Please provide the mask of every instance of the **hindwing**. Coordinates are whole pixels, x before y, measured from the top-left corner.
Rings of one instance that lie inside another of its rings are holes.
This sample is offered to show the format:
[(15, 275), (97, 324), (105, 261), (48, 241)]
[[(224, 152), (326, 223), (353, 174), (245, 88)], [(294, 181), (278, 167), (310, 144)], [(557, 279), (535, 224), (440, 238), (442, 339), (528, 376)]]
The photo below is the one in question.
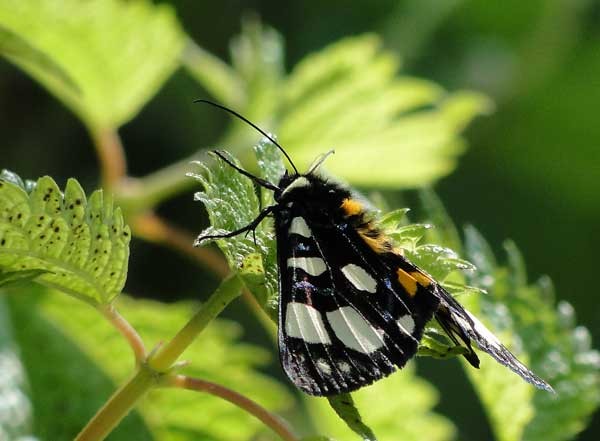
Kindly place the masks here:
[(551, 386), (531, 371), (506, 348), (491, 331), (486, 328), (478, 319), (461, 305), (448, 293), (439, 286), (438, 293), (440, 304), (435, 316), (438, 322), (444, 329), (449, 337), (457, 344), (461, 344), (469, 349), (469, 353), (464, 356), (474, 367), (479, 367), (479, 359), (471, 347), (471, 341), (474, 341), (478, 348), (492, 356), (497, 361), (507, 367), (520, 376), (526, 381), (543, 390), (554, 391)]

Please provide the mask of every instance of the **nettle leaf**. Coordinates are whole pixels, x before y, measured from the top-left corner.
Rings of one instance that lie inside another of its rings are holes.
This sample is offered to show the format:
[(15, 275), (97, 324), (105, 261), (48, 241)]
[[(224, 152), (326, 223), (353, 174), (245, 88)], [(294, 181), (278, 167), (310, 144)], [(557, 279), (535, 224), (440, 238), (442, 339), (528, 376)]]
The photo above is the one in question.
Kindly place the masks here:
[(32, 408), (25, 371), (21, 362), (17, 345), (14, 340), (11, 323), (1, 290), (0, 291), (0, 410), (0, 440), (33, 441), (37, 439), (32, 436)]
[[(429, 383), (415, 375), (414, 363), (409, 363), (402, 371), (381, 380), (352, 394), (354, 400), (364, 422), (372, 429), (371, 434), (367, 429), (361, 439), (376, 439), (380, 441), (419, 441), (423, 440), (434, 441), (446, 441), (454, 438), (455, 429), (450, 421), (432, 411), (437, 401), (437, 392)], [(347, 441), (360, 439), (349, 427), (340, 424), (338, 416), (330, 406), (327, 400), (306, 397), (306, 403), (318, 432), (333, 439)], [(377, 438), (372, 438), (373, 431)], [(350, 410), (348, 416), (354, 411)]]
[(51, 59), (48, 55), (32, 46), (23, 38), (12, 31), (0, 25), (0, 53), (9, 58), (26, 60), (37, 69), (46, 73), (52, 80), (66, 90), (70, 90), (74, 94), (79, 92), (76, 85), (66, 72)]
[(336, 151), (336, 158), (327, 164), (328, 170), (356, 185), (375, 186), (392, 188), (421, 186), (448, 174), (455, 166), (457, 156), (465, 149), (460, 133), (475, 116), (490, 110), (492, 104), (482, 95), (470, 92), (445, 93), (438, 85), (421, 79), (397, 76), (399, 61), (392, 52), (380, 51), (381, 42), (375, 35), (366, 35), (343, 39), (319, 52), (308, 56), (296, 66), (282, 87), (281, 114), (277, 132), (296, 163), (307, 165), (317, 156), (333, 147)]
[(88, 201), (79, 183), (73, 179), (68, 180), (64, 195), (51, 177), (41, 177), (29, 195), (21, 185), (0, 179), (0, 272), (23, 272), (23, 276), (37, 274), (36, 281), (93, 304), (108, 303), (120, 293), (126, 278), (129, 253), (130, 229), (125, 225), (120, 208), (114, 208), (111, 200), (105, 201), (101, 190), (94, 192)]
[(0, 27), (19, 44), (1, 45), (3, 55), (31, 75), (66, 105), (90, 127), (95, 130), (118, 127), (133, 117), (147, 100), (152, 97), (177, 66), (184, 41), (182, 32), (171, 8), (165, 5), (154, 5), (148, 1), (125, 2), (118, 0), (32, 0), (24, 2), (19, 0), (6, 0), (0, 3)]
[(479, 373), (466, 366), (467, 372), (487, 410), (496, 438), (501, 441), (559, 441), (571, 439), (585, 427), (586, 422), (592, 413), (600, 404), (600, 353), (592, 349), (590, 335), (586, 328), (576, 325), (573, 309), (567, 302), (560, 302), (556, 307), (551, 282), (545, 277), (532, 284), (528, 284), (522, 259), (513, 243), (507, 243), (506, 248), (509, 258), (507, 267), (498, 266), (489, 246), (474, 228), (470, 227), (465, 230), (465, 248), (468, 256), (480, 269), (469, 280), (475, 285), (484, 286), (491, 292), (490, 296), (469, 296), (469, 310), (481, 317), (508, 347), (535, 372), (548, 381), (555, 390), (556, 394), (540, 391), (519, 380), (508, 370), (493, 361), (484, 359)]
[[(265, 243), (267, 247), (267, 252), (264, 257), (265, 269), (265, 283), (267, 287), (270, 301), (267, 306), (272, 316), (275, 316), (277, 311), (278, 289), (278, 280), (277, 257), (273, 222), (272, 218), (266, 218), (261, 225), (262, 230), (265, 235)], [(261, 177), (266, 180), (277, 185), (280, 179), (285, 174), (286, 170), (281, 153), (276, 146), (266, 139), (263, 139), (255, 148), (255, 154), (257, 159)], [(261, 197), (262, 207), (266, 207), (274, 203), (274, 193), (267, 189), (261, 187)]]
[(277, 104), (284, 71), (284, 52), (283, 37), (271, 27), (263, 25), (260, 20), (255, 17), (247, 17), (242, 20), (242, 28), (241, 33), (233, 38), (230, 45), (232, 65), (244, 82), (246, 107), (249, 112), (247, 116), (257, 120), (272, 116)]
[[(29, 352), (39, 350), (42, 341), (49, 340), (40, 356), (30, 353), (29, 358), (28, 369), (35, 387), (34, 391), (45, 408), (40, 410), (43, 424), (50, 426), (68, 424), (70, 428), (58, 436), (49, 436), (44, 439), (63, 440), (73, 439), (73, 429), (82, 427), (112, 391), (95, 391), (92, 396), (81, 390), (109, 381), (109, 387), (113, 388), (127, 379), (133, 366), (131, 350), (119, 334), (94, 310), (65, 296), (58, 296), (50, 294), (39, 296), (26, 307), (20, 300), (12, 302), (17, 315), (15, 320), (33, 322), (32, 328), (18, 330), (21, 337), (21, 345)], [(263, 424), (247, 413), (215, 396), (176, 389), (154, 389), (137, 406), (138, 414), (126, 418), (112, 435), (121, 439), (179, 441), (195, 440), (218, 441), (248, 441), (265, 430)], [(291, 397), (282, 385), (260, 372), (272, 359), (269, 352), (256, 346), (239, 342), (242, 331), (238, 323), (215, 319), (182, 357), (190, 363), (180, 372), (227, 386), (249, 397), (272, 411), (282, 410), (291, 404)], [(120, 312), (152, 347), (184, 325), (198, 304), (185, 302), (170, 304), (134, 299), (121, 295), (115, 305)], [(73, 384), (66, 373), (50, 377), (51, 368), (40, 361), (41, 356), (55, 360), (53, 351), (61, 352), (62, 348), (69, 348), (76, 353), (59, 354), (61, 362), (57, 368), (81, 372), (73, 375), (82, 384)], [(60, 413), (65, 416), (66, 422), (55, 422), (56, 409), (65, 404), (68, 410)], [(55, 330), (46, 334), (35, 329), (44, 325)], [(40, 430), (56, 433), (53, 427), (40, 427)], [(81, 403), (94, 397), (92, 406)], [(266, 439), (277, 439), (269, 435)], [(51, 379), (56, 383), (45, 382)]]
[(354, 401), (351, 394), (346, 393), (328, 397), (326, 397), (331, 407), (335, 412), (347, 425), (350, 429), (365, 441), (377, 441), (377, 439), (371, 428), (364, 423), (358, 410), (355, 405)]
[[(230, 232), (248, 225), (257, 217), (261, 207), (255, 186), (250, 179), (242, 175), (224, 162), (217, 158), (212, 169), (201, 163), (196, 163), (203, 173), (189, 175), (200, 181), (204, 187), (204, 191), (196, 193), (195, 199), (202, 202), (206, 207), (211, 224), (209, 228), (202, 232), (199, 237), (221, 232)], [(276, 250), (271, 220), (265, 219), (254, 233), (242, 234), (226, 240), (216, 240), (218, 245), (225, 255), (231, 268), (239, 271), (248, 287), (263, 305), (269, 304), (271, 308), (277, 292)], [(262, 177), (275, 181), (274, 177), (283, 167), (281, 160), (274, 151), (275, 147), (264, 140), (255, 148)], [(253, 261), (253, 270), (250, 278), (243, 270), (248, 264), (248, 256), (257, 255), (262, 256), (262, 277), (257, 278), (257, 263)], [(272, 203), (272, 192), (263, 192), (261, 198), (264, 204)], [(230, 160), (239, 166), (239, 162), (235, 158), (224, 152)]]
[(7, 272), (0, 270), (0, 287), (7, 284), (12, 283), (28, 281), (34, 281), (38, 276), (49, 272), (45, 270), (41, 270), (35, 269), (31, 270), (11, 271)]

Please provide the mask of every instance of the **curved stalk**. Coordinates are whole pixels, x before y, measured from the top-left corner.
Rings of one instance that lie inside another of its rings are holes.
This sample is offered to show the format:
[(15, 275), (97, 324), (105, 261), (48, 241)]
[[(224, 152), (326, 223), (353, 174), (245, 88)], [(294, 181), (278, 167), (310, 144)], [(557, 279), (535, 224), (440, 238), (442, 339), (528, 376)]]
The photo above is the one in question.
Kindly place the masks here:
[(111, 303), (100, 308), (99, 309), (103, 314), (128, 342), (134, 353), (136, 364), (141, 364), (146, 357), (146, 350), (143, 341), (138, 333), (124, 317), (123, 318)]
[(145, 362), (140, 364), (138, 370), (130, 380), (113, 394), (113, 395), (88, 423), (76, 437), (74, 441), (102, 441), (131, 410), (147, 391), (158, 384), (165, 374), (174, 368), (174, 364), (179, 357), (205, 327), (233, 300), (241, 294), (242, 282), (237, 275), (233, 274), (226, 278), (201, 308), (176, 335), (172, 340), (147, 357)]
[(173, 375), (168, 378), (165, 384), (168, 386), (182, 388), (201, 392), (205, 392), (219, 397), (235, 405), (251, 414), (270, 428), (281, 437), (284, 441), (298, 441), (298, 439), (288, 426), (286, 422), (257, 403), (242, 395), (230, 389), (215, 383), (182, 375)]

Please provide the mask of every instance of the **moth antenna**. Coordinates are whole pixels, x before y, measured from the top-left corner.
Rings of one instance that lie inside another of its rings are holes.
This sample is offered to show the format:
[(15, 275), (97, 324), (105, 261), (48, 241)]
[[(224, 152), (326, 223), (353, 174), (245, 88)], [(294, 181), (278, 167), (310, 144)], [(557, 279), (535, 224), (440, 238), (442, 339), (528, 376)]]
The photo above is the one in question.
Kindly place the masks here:
[(258, 126), (237, 112), (229, 108), (217, 103), (208, 100), (202, 99), (198, 99), (193, 102), (196, 103), (205, 103), (221, 109), (233, 115), (239, 119), (243, 121), (252, 127), (264, 136), (271, 142), (276, 145), (286, 158), (294, 170), (296, 174), (299, 174), (298, 170), (294, 164), (290, 157), (280, 144), (276, 141), (267, 133)]
[(315, 159), (309, 168), (307, 173), (305, 174), (311, 174), (317, 170), (329, 156), (335, 153), (335, 150), (332, 149), (327, 152), (323, 154), (322, 154)]

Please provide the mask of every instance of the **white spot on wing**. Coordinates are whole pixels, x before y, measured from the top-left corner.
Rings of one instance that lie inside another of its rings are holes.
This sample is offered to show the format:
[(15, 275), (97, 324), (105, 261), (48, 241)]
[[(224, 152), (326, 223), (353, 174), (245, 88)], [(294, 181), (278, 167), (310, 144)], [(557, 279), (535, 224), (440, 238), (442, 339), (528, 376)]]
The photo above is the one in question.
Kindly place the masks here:
[(332, 373), (332, 369), (330, 365), (324, 360), (323, 359), (319, 359), (316, 363), (317, 368), (322, 372), (327, 375), (329, 375)]
[(373, 352), (384, 346), (384, 342), (382, 336), (353, 308), (349, 306), (345, 306), (326, 314), (330, 324), (337, 338), (343, 342), (347, 347), (363, 353), (368, 354)]
[(323, 273), (327, 268), (325, 263), (323, 259), (318, 257), (293, 257), (287, 259), (287, 267), (299, 268), (303, 270), (310, 275), (317, 276)]
[(377, 283), (375, 279), (365, 270), (361, 267), (357, 265), (353, 264), (349, 264), (344, 266), (341, 270), (344, 275), (348, 280), (353, 285), (359, 290), (366, 291), (372, 293), (376, 292)]
[(413, 332), (415, 328), (415, 323), (413, 318), (409, 315), (404, 315), (397, 320), (398, 325), (404, 333), (411, 335), (412, 335)]
[(312, 232), (303, 217), (293, 217), (289, 230), (289, 234), (297, 234), (304, 237), (308, 238), (312, 236)]
[(337, 365), (339, 369), (342, 373), (347, 373), (351, 372), (352, 368), (350, 364), (344, 361), (340, 361)]
[(285, 331), (288, 336), (301, 339), (308, 343), (330, 344), (331, 341), (323, 322), (321, 314), (313, 307), (303, 303), (295, 302), (291, 302), (287, 305), (286, 316)]
[(306, 177), (302, 176), (300, 176), (293, 181), (286, 187), (282, 193), (282, 195), (284, 195), (294, 189), (299, 188), (306, 187), (310, 185), (310, 183)]

